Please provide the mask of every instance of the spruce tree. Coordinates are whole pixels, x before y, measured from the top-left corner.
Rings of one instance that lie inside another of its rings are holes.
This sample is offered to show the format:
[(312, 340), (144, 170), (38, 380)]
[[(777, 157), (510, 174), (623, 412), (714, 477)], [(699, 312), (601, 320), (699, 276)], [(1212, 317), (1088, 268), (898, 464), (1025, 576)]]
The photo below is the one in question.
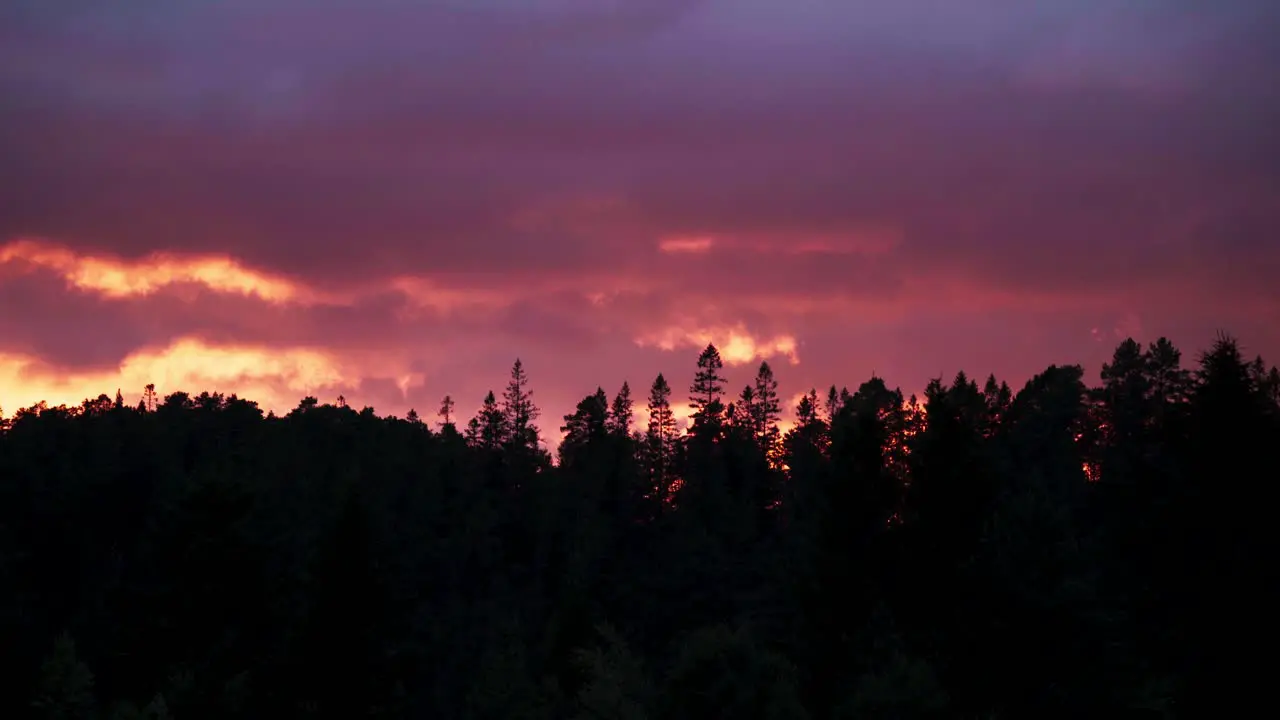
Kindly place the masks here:
[(454, 425), (452, 416), (455, 404), (450, 395), (445, 395), (443, 399), (439, 410), (437, 414), (442, 419), (441, 426), (443, 428), (449, 427)]
[(502, 413), (505, 419), (506, 442), (513, 447), (529, 449), (536, 449), (540, 431), (534, 423), (539, 415), (539, 411), (532, 401), (532, 392), (528, 387), (528, 378), (518, 357), (513, 364), (508, 385), (503, 396)]
[(714, 344), (708, 344), (699, 356), (695, 378), (690, 390), (691, 394), (690, 402), (694, 410), (693, 419), (695, 428), (717, 423), (722, 419), (724, 411), (722, 400), (725, 379), (720, 373), (724, 366), (721, 357)]
[(610, 432), (619, 437), (625, 438), (630, 436), (633, 414), (633, 404), (629, 384), (624, 381), (623, 385), (615, 396), (610, 409), (608, 421), (608, 428)]
[(671, 390), (663, 375), (659, 374), (651, 387), (648, 403), (649, 420), (645, 439), (646, 463), (652, 486), (658, 498), (665, 499), (674, 480), (674, 469), (676, 434), (677, 430), (674, 415), (670, 406), (670, 398)]
[(39, 717), (62, 720), (93, 717), (95, 704), (94, 691), (94, 676), (87, 666), (79, 659), (74, 641), (66, 632), (55, 639), (52, 653), (48, 656), (42, 666), (32, 705)]
[(483, 400), (482, 407), (478, 415), (469, 426), (468, 431), (471, 440), (481, 448), (491, 450), (500, 448), (509, 435), (507, 420), (507, 416), (499, 406), (494, 393), (490, 390)]
[(777, 392), (778, 384), (768, 363), (763, 361), (758, 370), (754, 386), (754, 403), (752, 407), (752, 417), (756, 438), (763, 452), (772, 459), (776, 456), (780, 437), (777, 423), (780, 417), (780, 404)]

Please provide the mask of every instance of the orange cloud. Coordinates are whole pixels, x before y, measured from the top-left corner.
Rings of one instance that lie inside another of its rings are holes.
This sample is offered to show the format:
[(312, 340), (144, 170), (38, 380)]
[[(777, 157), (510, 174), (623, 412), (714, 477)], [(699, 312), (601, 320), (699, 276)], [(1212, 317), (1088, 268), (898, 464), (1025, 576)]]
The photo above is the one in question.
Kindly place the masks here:
[(491, 290), (470, 288), (446, 288), (426, 278), (405, 275), (348, 291), (324, 291), (282, 276), (250, 268), (235, 258), (223, 255), (185, 255), (159, 252), (133, 261), (107, 255), (86, 255), (54, 243), (21, 238), (0, 247), (0, 265), (19, 264), (51, 271), (61, 276), (69, 286), (114, 299), (148, 296), (166, 288), (184, 285), (199, 285), (216, 292), (249, 296), (274, 304), (329, 305), (352, 305), (364, 296), (385, 292), (389, 288), (405, 297), (409, 304), (408, 312), (426, 309), (442, 312), (500, 308), (510, 299), (507, 295)]
[(658, 244), (660, 252), (671, 254), (701, 254), (709, 252), (716, 240), (709, 236), (672, 236), (660, 239)]
[[(692, 417), (695, 411), (692, 405), (686, 401), (677, 401), (673, 398), (681, 396), (680, 389), (676, 384), (672, 384), (672, 393), (673, 397), (671, 404), (672, 413), (678, 429), (686, 430), (692, 425)], [(643, 432), (647, 429), (649, 414), (645, 399), (647, 395), (647, 389), (644, 398), (637, 398), (638, 403), (635, 408), (634, 427)]]
[(884, 255), (896, 248), (902, 242), (902, 229), (891, 225), (868, 225), (837, 234), (822, 234), (782, 235), (767, 233), (737, 233), (727, 236), (709, 234), (693, 235), (669, 235), (660, 239), (658, 245), (662, 253), (705, 254), (715, 247), (729, 247), (762, 254), (803, 255), (809, 254), (846, 255)]
[(682, 348), (701, 348), (710, 343), (715, 344), (726, 364), (741, 365), (777, 356), (786, 357), (793, 365), (799, 362), (797, 340), (792, 336), (783, 334), (768, 338), (756, 337), (747, 330), (742, 323), (732, 326), (704, 328), (673, 327), (634, 339), (640, 347), (656, 347), (662, 350), (670, 351)]
[(120, 298), (149, 295), (165, 287), (186, 284), (199, 284), (215, 291), (257, 297), (271, 303), (302, 302), (315, 299), (307, 288), (284, 278), (248, 268), (231, 257), (214, 255), (190, 256), (156, 253), (137, 260), (126, 260), (114, 257), (80, 255), (69, 249), (52, 243), (23, 239), (0, 246), (0, 265), (21, 262), (58, 273), (70, 286), (114, 298)]
[(476, 288), (450, 288), (442, 286), (426, 278), (403, 276), (389, 280), (388, 286), (408, 298), (410, 306), (408, 315), (419, 310), (428, 309), (443, 313), (449, 313), (466, 310), (492, 310), (502, 308), (510, 302), (510, 295), (494, 290)]
[(789, 415), (793, 415), (795, 409), (808, 394), (807, 390), (792, 395), (785, 401), (781, 409), (784, 414)]
[[(135, 404), (144, 385), (154, 383), (160, 396), (176, 391), (200, 392), (205, 390), (236, 394), (257, 401), (265, 410), (286, 411), (295, 406), (301, 397), (344, 387), (355, 387), (368, 373), (367, 364), (316, 349), (239, 346), (216, 346), (188, 337), (161, 349), (142, 349), (126, 357), (117, 368), (72, 374), (48, 366), (33, 357), (0, 353), (0, 401), (9, 413), (45, 400), (51, 405), (74, 405), (105, 392), (112, 397), (118, 387)], [(402, 390), (421, 383), (422, 378), (413, 374), (392, 372)]]

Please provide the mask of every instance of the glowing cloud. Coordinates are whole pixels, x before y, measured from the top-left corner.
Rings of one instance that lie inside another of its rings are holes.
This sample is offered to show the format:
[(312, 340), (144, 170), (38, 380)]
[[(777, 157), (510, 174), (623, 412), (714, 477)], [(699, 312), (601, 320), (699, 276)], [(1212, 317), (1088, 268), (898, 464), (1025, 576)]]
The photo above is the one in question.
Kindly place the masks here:
[(810, 254), (883, 256), (895, 250), (901, 244), (902, 234), (898, 228), (867, 228), (845, 236), (831, 237), (812, 237), (800, 239), (777, 246), (780, 251), (789, 254)]
[(674, 236), (661, 239), (658, 244), (659, 250), (664, 253), (673, 254), (703, 254), (709, 252), (715, 242), (714, 238), (707, 236)]
[(328, 305), (352, 305), (364, 297), (392, 291), (406, 298), (405, 314), (427, 309), (446, 314), (461, 310), (499, 309), (510, 299), (502, 293), (481, 288), (448, 288), (423, 277), (399, 276), (379, 283), (339, 292), (322, 291), (303, 283), (247, 267), (231, 256), (155, 253), (138, 260), (81, 254), (57, 244), (23, 238), (0, 246), (0, 266), (25, 264), (28, 269), (44, 269), (60, 275), (69, 286), (114, 299), (149, 296), (171, 286), (198, 285), (217, 292), (254, 297), (272, 304)]
[(214, 291), (252, 296), (274, 303), (314, 300), (305, 288), (284, 278), (247, 268), (234, 259), (226, 256), (183, 256), (166, 253), (156, 253), (141, 259), (131, 261), (113, 257), (80, 255), (62, 246), (33, 240), (18, 240), (0, 247), (0, 265), (19, 261), (57, 273), (71, 286), (113, 298), (122, 298), (148, 295), (168, 286), (187, 284), (200, 284)]
[[(808, 391), (802, 391), (791, 396), (783, 403), (781, 410), (784, 415), (793, 415), (795, 410), (803, 399), (808, 395)], [(819, 404), (821, 405), (822, 399), (820, 395)]]
[[(673, 386), (672, 391), (673, 399), (671, 403), (671, 409), (678, 430), (686, 430), (692, 425), (692, 417), (695, 411), (694, 407), (687, 401), (676, 401), (675, 397), (680, 395), (679, 388)], [(649, 414), (647, 406), (641, 397), (641, 402), (635, 406), (633, 425), (639, 431), (646, 432), (649, 420)]]
[(507, 305), (511, 297), (498, 291), (474, 288), (451, 288), (442, 286), (426, 278), (403, 276), (393, 279), (388, 283), (389, 287), (407, 298), (410, 307), (408, 314), (420, 310), (428, 309), (445, 314), (466, 310), (489, 310), (498, 309)]
[[(213, 346), (196, 339), (182, 339), (163, 349), (140, 350), (125, 358), (118, 368), (95, 372), (65, 373), (26, 356), (0, 354), (0, 401), (8, 414), (43, 401), (55, 406), (61, 404), (74, 405), (103, 393), (113, 396), (118, 387), (135, 403), (144, 385), (153, 382), (160, 397), (175, 391), (201, 392), (205, 390), (236, 394), (258, 402), (266, 410), (285, 411), (295, 406), (301, 397), (329, 388), (357, 385), (360, 379), (350, 368), (329, 353), (305, 348), (265, 348), (242, 346)], [(407, 385), (416, 378), (402, 378)]]
[(758, 338), (747, 331), (744, 325), (740, 323), (736, 326), (708, 328), (670, 328), (638, 338), (634, 342), (641, 347), (656, 347), (662, 350), (671, 351), (681, 348), (701, 348), (710, 343), (715, 344), (725, 363), (731, 365), (741, 365), (777, 356), (785, 357), (794, 365), (799, 363), (796, 339), (789, 335), (778, 335), (771, 338)]

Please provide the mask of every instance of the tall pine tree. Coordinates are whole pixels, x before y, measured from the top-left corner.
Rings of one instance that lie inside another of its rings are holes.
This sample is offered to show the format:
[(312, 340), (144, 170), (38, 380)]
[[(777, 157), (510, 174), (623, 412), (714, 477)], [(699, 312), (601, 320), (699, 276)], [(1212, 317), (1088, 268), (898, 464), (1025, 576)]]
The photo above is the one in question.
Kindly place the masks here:
[(675, 419), (670, 404), (671, 389), (663, 375), (659, 374), (651, 387), (647, 406), (649, 417), (645, 439), (645, 458), (651, 486), (657, 498), (665, 500), (671, 490), (671, 485), (676, 480), (675, 465), (677, 431)]
[(630, 436), (633, 416), (633, 404), (629, 384), (624, 381), (623, 385), (615, 396), (609, 411), (608, 422), (608, 428), (610, 432), (619, 437), (625, 438)]
[(509, 436), (507, 417), (498, 404), (494, 393), (490, 390), (484, 398), (482, 407), (477, 415), (469, 422), (466, 436), (469, 443), (473, 446), (488, 450), (498, 449)]
[(539, 416), (539, 411), (532, 401), (532, 392), (528, 386), (528, 378), (521, 361), (518, 357), (513, 364), (509, 382), (503, 396), (502, 412), (505, 419), (505, 425), (507, 432), (506, 441), (511, 447), (533, 451), (537, 449), (539, 440), (539, 428), (533, 423)]
[(708, 344), (699, 356), (697, 364), (698, 369), (691, 387), (690, 403), (694, 410), (693, 416), (694, 428), (715, 427), (720, 424), (724, 411), (722, 399), (725, 379), (721, 374), (723, 367), (722, 359), (714, 344)]
[(763, 453), (773, 462), (778, 458), (780, 438), (778, 423), (780, 415), (780, 404), (777, 392), (778, 385), (771, 368), (767, 362), (761, 362), (754, 384), (754, 403), (750, 408), (757, 441)]

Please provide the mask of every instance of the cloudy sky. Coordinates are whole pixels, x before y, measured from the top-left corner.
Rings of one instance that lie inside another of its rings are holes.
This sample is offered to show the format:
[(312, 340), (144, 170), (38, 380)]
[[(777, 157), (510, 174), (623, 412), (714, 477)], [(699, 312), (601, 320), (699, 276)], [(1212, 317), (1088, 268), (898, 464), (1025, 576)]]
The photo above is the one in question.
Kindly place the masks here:
[(488, 388), (501, 389), (513, 358), (523, 358), (550, 430), (582, 395), (629, 380), (640, 391), (662, 370), (683, 400), (699, 347), (712, 340), (723, 347), (737, 388), (763, 357), (775, 364), (785, 396), (834, 382), (854, 386), (875, 372), (909, 392), (959, 369), (1020, 383), (1050, 363), (1081, 362), (1092, 377), (1121, 336), (1170, 337), (1191, 355), (1221, 329), (1238, 334), (1247, 350), (1280, 360), (1280, 4), (1267, 0), (400, 0), (10, 0), (0, 5), (0, 405), (7, 413), (40, 400), (74, 403), (99, 393), (218, 389), (285, 411), (306, 393), (399, 414), (413, 407), (428, 415), (448, 392), (469, 415)]

